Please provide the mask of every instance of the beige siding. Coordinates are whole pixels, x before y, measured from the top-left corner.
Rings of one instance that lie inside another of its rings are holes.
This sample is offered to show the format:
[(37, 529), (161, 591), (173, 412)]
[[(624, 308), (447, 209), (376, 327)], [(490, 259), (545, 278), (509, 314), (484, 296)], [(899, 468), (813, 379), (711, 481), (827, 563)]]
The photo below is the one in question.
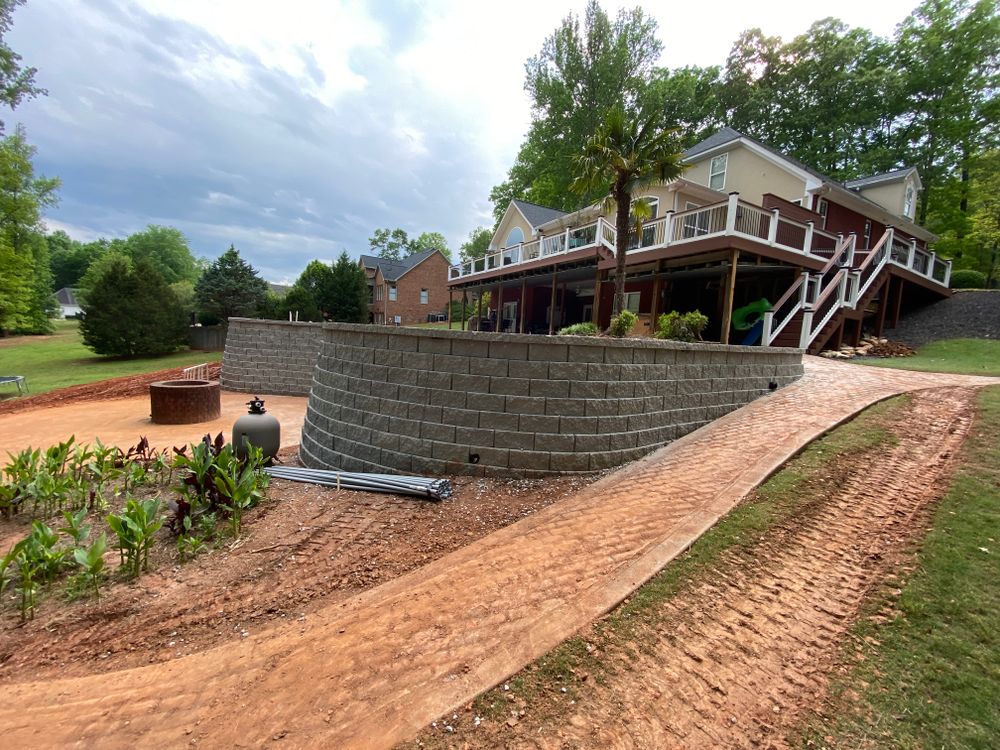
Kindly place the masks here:
[(913, 183), (912, 178), (903, 181), (863, 188), (861, 194), (896, 215), (903, 216), (906, 188)]
[(533, 229), (524, 218), (520, 211), (510, 204), (499, 225), (491, 243), (491, 249), (496, 250), (502, 249), (505, 245), (505, 241), (511, 231), (516, 227), (520, 227), (524, 235), (524, 242), (530, 241), (533, 237)]
[[(790, 201), (795, 201), (803, 198), (806, 188), (804, 180), (741, 145), (735, 145), (728, 151), (729, 155), (724, 185), (720, 191), (725, 192), (739, 191), (741, 199), (760, 205), (764, 193), (773, 193)], [(705, 157), (693, 165), (684, 175), (685, 179), (708, 186), (711, 159), (720, 154)]]

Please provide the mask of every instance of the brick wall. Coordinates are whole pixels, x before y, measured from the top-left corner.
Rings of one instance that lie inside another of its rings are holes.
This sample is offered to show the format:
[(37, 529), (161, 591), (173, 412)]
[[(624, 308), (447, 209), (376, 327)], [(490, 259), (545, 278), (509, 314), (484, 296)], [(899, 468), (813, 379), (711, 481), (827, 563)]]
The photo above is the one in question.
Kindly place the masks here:
[(680, 343), (645, 339), (614, 340), (583, 337), (552, 337), (326, 324), (302, 435), (300, 455), (306, 466), (393, 473), (529, 476), (595, 471), (629, 462), (769, 392), (771, 383), (784, 387), (802, 375), (801, 350)]
[[(441, 253), (436, 253), (406, 273), (397, 282), (397, 300), (389, 301), (387, 289), (380, 301), (376, 302), (373, 309), (380, 313), (384, 312), (385, 316), (384, 322), (391, 325), (396, 315), (401, 316), (403, 325), (426, 322), (428, 313), (445, 312), (448, 301), (448, 292), (447, 283), (449, 263)], [(428, 304), (420, 304), (421, 289), (428, 289)]]
[(322, 341), (322, 324), (299, 322), (230, 318), (226, 340), (221, 375), (222, 388), (256, 394), (309, 395), (313, 372)]

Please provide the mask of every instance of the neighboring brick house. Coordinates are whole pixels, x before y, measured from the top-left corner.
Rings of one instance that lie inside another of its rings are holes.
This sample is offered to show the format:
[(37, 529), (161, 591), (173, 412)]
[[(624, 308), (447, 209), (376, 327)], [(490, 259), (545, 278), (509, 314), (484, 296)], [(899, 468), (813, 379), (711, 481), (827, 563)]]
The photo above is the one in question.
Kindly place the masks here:
[(435, 249), (412, 254), (398, 262), (374, 256), (362, 255), (358, 262), (365, 270), (369, 282), (370, 294), (369, 299), (370, 323), (389, 325), (408, 325), (427, 322), (429, 314), (445, 314), (449, 295), (447, 285), (449, 261), (443, 254)]

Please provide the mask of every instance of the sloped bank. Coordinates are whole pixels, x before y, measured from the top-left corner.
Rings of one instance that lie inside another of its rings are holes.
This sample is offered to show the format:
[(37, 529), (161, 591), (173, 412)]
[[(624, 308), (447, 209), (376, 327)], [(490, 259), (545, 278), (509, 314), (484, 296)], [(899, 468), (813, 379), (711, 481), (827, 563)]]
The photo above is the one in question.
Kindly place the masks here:
[(680, 343), (654, 340), (519, 335), (326, 324), (314, 373), (300, 449), (301, 460), (310, 467), (391, 473), (541, 476), (595, 471), (627, 463), (803, 375), (801, 350)]

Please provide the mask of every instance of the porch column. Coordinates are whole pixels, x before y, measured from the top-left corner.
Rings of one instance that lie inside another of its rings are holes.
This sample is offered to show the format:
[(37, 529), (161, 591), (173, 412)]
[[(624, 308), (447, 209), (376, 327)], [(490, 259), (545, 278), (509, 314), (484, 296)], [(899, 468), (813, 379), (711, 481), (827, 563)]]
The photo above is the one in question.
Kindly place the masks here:
[(548, 334), (553, 336), (554, 330), (555, 312), (557, 292), (557, 270), (554, 266), (552, 276), (549, 315), (550, 320)]
[(466, 330), (466, 321), (467, 299), (467, 290), (463, 288), (462, 301), (462, 313), (461, 317), (462, 319), (461, 330), (464, 331)]
[(453, 306), (453, 290), (449, 287), (449, 291), (448, 316), (448, 330), (452, 330)]
[(519, 321), (518, 332), (522, 334), (524, 333), (524, 328), (526, 309), (527, 305), (526, 304), (526, 276), (522, 276), (521, 290), (519, 310)]
[(653, 287), (653, 293), (651, 309), (651, 331), (656, 332), (656, 323), (659, 312), (659, 308), (661, 291), (662, 280), (660, 274), (661, 269), (660, 267), (661, 263), (657, 261)]
[(897, 290), (894, 307), (891, 327), (894, 329), (898, 327), (901, 310), (901, 306), (904, 282), (901, 278), (897, 280)]
[[(595, 275), (594, 298), (594, 302), (592, 308), (592, 321), (599, 329), (600, 325), (600, 303), (602, 287), (602, 271), (598, 268)], [(597, 260), (600, 261), (600, 256), (598, 255)]]
[(498, 324), (497, 331), (502, 332), (503, 330), (503, 286), (502, 282), (498, 280), (497, 308), (498, 314), (497, 320)]
[(722, 328), (720, 338), (720, 343), (725, 344), (729, 344), (729, 335), (732, 319), (733, 301), (734, 291), (739, 254), (738, 250), (734, 249), (730, 251), (730, 258), (728, 278), (726, 283), (723, 310)]
[(478, 287), (478, 295), (476, 303), (477, 318), (476, 329), (477, 331), (481, 331), (481, 325), (483, 314), (483, 294), (484, 288), (481, 280)]
[(891, 276), (886, 281), (881, 295), (875, 321), (875, 337), (882, 337), (884, 328), (889, 299), (889, 295), (891, 284)]

